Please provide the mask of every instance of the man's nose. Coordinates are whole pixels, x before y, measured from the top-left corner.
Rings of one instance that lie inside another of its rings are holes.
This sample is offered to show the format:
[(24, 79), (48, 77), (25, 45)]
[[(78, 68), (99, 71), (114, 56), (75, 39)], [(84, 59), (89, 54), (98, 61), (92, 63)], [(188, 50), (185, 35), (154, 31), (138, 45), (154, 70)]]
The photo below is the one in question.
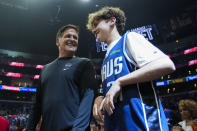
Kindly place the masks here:
[(71, 40), (75, 40), (73, 36), (70, 37)]

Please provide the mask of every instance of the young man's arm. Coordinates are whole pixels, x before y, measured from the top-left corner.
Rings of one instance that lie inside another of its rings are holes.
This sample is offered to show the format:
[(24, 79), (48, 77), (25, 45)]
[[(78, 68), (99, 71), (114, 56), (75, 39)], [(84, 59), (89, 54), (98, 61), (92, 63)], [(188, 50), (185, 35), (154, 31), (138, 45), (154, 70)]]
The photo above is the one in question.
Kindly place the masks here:
[(89, 61), (84, 65), (83, 72), (80, 77), (81, 77), (80, 84), (80, 88), (85, 90), (83, 90), (81, 101), (80, 104), (78, 111), (78, 113), (73, 125), (72, 131), (84, 131), (88, 129), (89, 127), (90, 119), (92, 111), (92, 106), (94, 98), (94, 93), (98, 86), (95, 77), (95, 72), (91, 63)]
[(106, 99), (104, 103), (105, 110), (111, 115), (113, 112), (112, 110), (115, 108), (114, 105), (113, 101), (116, 96), (117, 98), (117, 96), (121, 89), (123, 87), (130, 84), (136, 84), (134, 83), (144, 82), (148, 81), (153, 80), (160, 77), (160, 76), (165, 75), (174, 71), (175, 69), (173, 62), (168, 58), (167, 57), (163, 57), (149, 63), (143, 67), (125, 76), (121, 77), (115, 81), (110, 89), (106, 95), (105, 99)]
[(140, 69), (134, 71), (129, 74), (122, 77), (121, 77), (115, 81), (110, 89), (106, 95), (105, 99), (103, 103), (103, 107), (108, 113), (110, 116), (113, 112), (114, 106), (113, 100), (118, 96), (121, 89), (123, 87), (130, 84), (134, 84), (148, 81), (153, 80), (162, 76), (170, 73), (174, 71), (175, 69), (174, 63), (165, 55), (159, 50), (147, 41), (146, 41), (144, 37), (132, 33), (133, 35), (137, 35), (131, 39), (132, 45), (133, 46), (131, 50), (128, 50), (128, 54), (131, 54), (133, 58), (140, 68)]

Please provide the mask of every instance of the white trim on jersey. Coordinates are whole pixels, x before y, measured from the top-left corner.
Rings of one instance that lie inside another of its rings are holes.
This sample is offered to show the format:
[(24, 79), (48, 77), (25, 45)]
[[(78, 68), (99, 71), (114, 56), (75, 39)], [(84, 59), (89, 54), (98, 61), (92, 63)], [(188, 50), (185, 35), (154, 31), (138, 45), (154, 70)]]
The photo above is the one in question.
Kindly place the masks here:
[(127, 51), (126, 46), (126, 42), (127, 38), (126, 40), (127, 36), (127, 34), (130, 32), (128, 32), (124, 35), (123, 46), (123, 51), (124, 55), (128, 61), (137, 67), (138, 67), (137, 63), (129, 57)]
[(147, 131), (149, 131), (149, 128), (146, 116), (146, 113), (143, 101), (139, 88), (139, 83), (137, 83), (138, 92), (139, 94), (142, 106), (144, 118)]
[[(155, 90), (153, 86), (153, 82), (151, 80), (151, 86), (153, 89), (155, 100), (157, 107), (159, 121), (160, 131), (162, 131), (162, 126), (161, 121), (160, 110), (158, 102), (157, 97)], [(142, 102), (141, 102), (143, 109), (143, 113), (144, 117), (147, 130), (148, 131), (149, 131), (148, 123), (147, 122), (146, 113), (144, 105), (143, 99), (140, 92), (139, 88), (139, 84), (137, 82), (137, 86), (140, 98)]]
[(116, 44), (121, 38), (118, 39), (112, 42), (108, 45), (107, 50), (105, 56), (105, 58), (109, 56), (108, 55), (109, 53)]
[(157, 97), (153, 84), (152, 80), (151, 82), (151, 86), (154, 92), (154, 94), (156, 102), (158, 112), (158, 116), (159, 120), (160, 130), (162, 131), (161, 119), (160, 112), (159, 104), (157, 98)]

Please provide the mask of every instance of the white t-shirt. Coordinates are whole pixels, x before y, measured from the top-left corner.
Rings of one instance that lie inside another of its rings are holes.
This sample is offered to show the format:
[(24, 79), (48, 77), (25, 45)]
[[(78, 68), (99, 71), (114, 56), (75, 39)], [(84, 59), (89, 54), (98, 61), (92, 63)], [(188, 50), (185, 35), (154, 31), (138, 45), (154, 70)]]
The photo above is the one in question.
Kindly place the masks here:
[[(130, 58), (133, 58), (137, 64), (138, 67), (140, 68), (152, 61), (164, 56), (168, 57), (163, 53), (163, 52), (153, 45), (141, 35), (137, 33), (133, 32), (129, 32), (127, 36), (127, 41), (126, 46), (127, 52)], [(120, 39), (119, 39), (115, 41), (114, 41), (108, 46), (106, 56), (110, 51)]]
[(186, 121), (185, 120), (178, 123), (178, 124), (182, 126), (182, 128), (186, 131), (193, 131), (192, 127), (190, 126), (186, 126)]

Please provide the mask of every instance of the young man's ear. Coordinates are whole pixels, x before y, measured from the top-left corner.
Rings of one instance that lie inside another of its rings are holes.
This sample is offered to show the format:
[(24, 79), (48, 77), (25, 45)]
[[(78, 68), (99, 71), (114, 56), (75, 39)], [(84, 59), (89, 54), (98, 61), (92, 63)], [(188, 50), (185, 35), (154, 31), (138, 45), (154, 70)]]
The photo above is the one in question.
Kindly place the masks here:
[(115, 17), (111, 17), (110, 19), (111, 25), (115, 25), (116, 21), (116, 18)]
[(56, 45), (59, 46), (59, 38), (56, 38)]

